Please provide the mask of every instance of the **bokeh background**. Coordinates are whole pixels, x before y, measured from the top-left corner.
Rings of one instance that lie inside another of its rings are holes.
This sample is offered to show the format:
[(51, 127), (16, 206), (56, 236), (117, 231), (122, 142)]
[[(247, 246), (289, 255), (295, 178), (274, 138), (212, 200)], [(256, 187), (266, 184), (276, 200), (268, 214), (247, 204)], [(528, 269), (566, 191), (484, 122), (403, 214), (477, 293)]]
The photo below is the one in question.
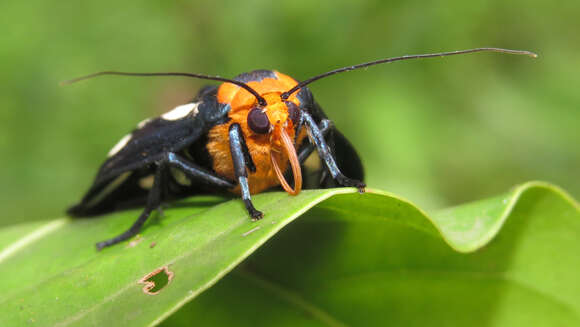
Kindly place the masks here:
[(8, 0), (0, 2), (0, 202), (1, 206), (0, 225), (63, 216), (64, 209), (82, 196), (111, 146), (144, 118), (155, 116), (190, 99), (205, 82), (180, 78), (102, 78), (61, 88), (58, 81), (101, 70), (198, 72), (229, 77), (258, 68), (275, 69), (301, 79), (338, 67), (391, 56), (488, 46), (533, 50), (541, 54), (539, 59), (495, 54), (481, 54), (392, 64), (335, 76), (311, 85), (314, 95), (330, 117), (358, 149), (366, 167), (368, 184), (403, 196), (430, 210), (505, 192), (512, 185), (537, 178), (559, 184), (577, 197), (580, 193), (580, 109), (580, 45), (578, 41), (580, 2), (576, 1), (436, 1), (148, 1), (24, 1)]

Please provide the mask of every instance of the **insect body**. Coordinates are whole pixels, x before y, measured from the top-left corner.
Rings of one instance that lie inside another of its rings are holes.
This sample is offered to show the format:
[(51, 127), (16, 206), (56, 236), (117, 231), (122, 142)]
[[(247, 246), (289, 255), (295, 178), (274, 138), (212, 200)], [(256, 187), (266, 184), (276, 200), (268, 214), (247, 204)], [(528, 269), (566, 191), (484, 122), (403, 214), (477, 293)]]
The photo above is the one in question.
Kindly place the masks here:
[[(138, 73), (102, 72), (77, 79), (72, 82), (100, 75), (136, 75), (140, 76), (177, 75), (222, 81), (221, 85), (202, 89), (192, 103), (179, 106), (159, 117), (141, 122), (133, 132), (123, 138), (112, 148), (89, 190), (79, 203), (68, 210), (71, 216), (91, 216), (133, 206), (144, 205), (144, 210), (134, 224), (122, 234), (97, 244), (98, 249), (118, 243), (137, 234), (151, 213), (165, 201), (193, 195), (228, 191), (240, 194), (251, 219), (260, 219), (264, 215), (251, 203), (251, 195), (279, 185), (290, 194), (298, 194), (302, 187), (309, 188), (341, 186), (357, 187), (360, 192), (364, 191), (362, 164), (355, 150), (342, 134), (333, 126), (314, 99), (306, 85), (326, 76), (367, 66), (400, 60), (448, 55), (482, 51), (491, 51), (533, 55), (529, 52), (489, 48), (480, 48), (453, 52), (390, 58), (334, 70), (301, 82), (276, 71), (260, 70), (242, 74), (233, 79), (186, 73)], [(304, 161), (315, 151), (322, 168), (311, 172), (305, 169)], [(293, 182), (289, 183), (284, 173), (292, 171)]]
[[(305, 180), (306, 187), (329, 186), (354, 186), (364, 190), (362, 165), (350, 143), (335, 129), (314, 100), (306, 86), (283, 101), (280, 95), (298, 84), (294, 79), (274, 71), (261, 70), (242, 74), (234, 79), (248, 85), (265, 100), (266, 105), (260, 105), (256, 97), (236, 84), (224, 83), (217, 87), (205, 87), (193, 102), (180, 106), (157, 118), (141, 122), (136, 130), (124, 137), (110, 151), (107, 159), (102, 165), (92, 186), (79, 204), (69, 209), (69, 214), (76, 216), (96, 215), (127, 207), (145, 204), (145, 209), (133, 226), (124, 233), (112, 239), (96, 244), (99, 249), (129, 238), (137, 233), (150, 214), (164, 201), (193, 195), (229, 191), (240, 194), (252, 219), (260, 219), (263, 214), (252, 206), (251, 195), (281, 184), (291, 194), (299, 194), (302, 183), (302, 163), (316, 149), (329, 174), (320, 173), (322, 181)], [(283, 174), (289, 166), (294, 173), (293, 189)], [(336, 147), (341, 153), (339, 161), (333, 151)], [(344, 176), (341, 167), (347, 172), (349, 177)]]

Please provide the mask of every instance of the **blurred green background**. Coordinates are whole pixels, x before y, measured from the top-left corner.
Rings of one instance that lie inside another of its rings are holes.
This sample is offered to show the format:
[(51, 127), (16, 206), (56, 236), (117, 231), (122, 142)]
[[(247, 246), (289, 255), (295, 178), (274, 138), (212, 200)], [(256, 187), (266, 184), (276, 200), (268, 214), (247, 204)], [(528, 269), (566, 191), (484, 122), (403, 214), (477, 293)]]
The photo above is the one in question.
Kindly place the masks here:
[(59, 217), (67, 206), (79, 200), (111, 146), (144, 118), (159, 114), (190, 99), (205, 82), (180, 78), (102, 78), (61, 88), (57, 82), (95, 71), (110, 69), (130, 71), (183, 71), (232, 76), (255, 69), (276, 69), (300, 80), (334, 68), (390, 56), (489, 46), (531, 50), (540, 53), (540, 59), (494, 54), (482, 54), (398, 63), (345, 74), (319, 81), (310, 87), (328, 115), (359, 150), (367, 170), (367, 184), (401, 195), (428, 209), (447, 206), (503, 192), (512, 185), (533, 179), (548, 180), (565, 188), (577, 197), (580, 193), (580, 155), (578, 126), (580, 122), (580, 45), (578, 41), (580, 2), (573, 0), (556, 2), (540, 1), (414, 1), (222, 1), (12, 1), (0, 2), (0, 45), (1, 92), (0, 101), (0, 198), (2, 210), (0, 225)]

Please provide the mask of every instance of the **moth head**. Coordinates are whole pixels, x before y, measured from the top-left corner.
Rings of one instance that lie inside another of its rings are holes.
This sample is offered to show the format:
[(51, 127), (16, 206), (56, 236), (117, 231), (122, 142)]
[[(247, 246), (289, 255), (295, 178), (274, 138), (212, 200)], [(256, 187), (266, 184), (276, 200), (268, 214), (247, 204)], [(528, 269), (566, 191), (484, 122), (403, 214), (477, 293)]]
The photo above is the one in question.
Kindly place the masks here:
[[(295, 98), (291, 100), (282, 100), (279, 92), (276, 92), (262, 95), (267, 102), (267, 106), (261, 106), (257, 103), (248, 111), (246, 121), (249, 130), (257, 136), (262, 136), (267, 139), (270, 146), (270, 161), (282, 188), (289, 193), (295, 195), (300, 192), (302, 183), (301, 170), (296, 149), (295, 139), (296, 128), (299, 121), (300, 113), (299, 101)], [(286, 165), (281, 165), (280, 160), (287, 156), (291, 166), (294, 178), (294, 187), (292, 188), (286, 180), (280, 167)]]

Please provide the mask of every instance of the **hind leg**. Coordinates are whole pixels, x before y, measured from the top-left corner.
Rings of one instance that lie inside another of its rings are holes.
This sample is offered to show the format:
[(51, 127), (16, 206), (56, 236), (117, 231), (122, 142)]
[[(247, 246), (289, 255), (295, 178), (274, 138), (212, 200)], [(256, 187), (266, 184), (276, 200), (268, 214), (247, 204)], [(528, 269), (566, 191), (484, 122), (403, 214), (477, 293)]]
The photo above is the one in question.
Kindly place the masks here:
[(97, 243), (96, 246), (99, 251), (104, 248), (119, 243), (132, 237), (138, 233), (145, 222), (149, 217), (151, 215), (152, 211), (159, 207), (161, 203), (163, 190), (166, 185), (166, 166), (162, 164), (157, 167), (154, 178), (153, 186), (149, 192), (145, 208), (139, 217), (128, 230), (117, 236), (107, 240)]

